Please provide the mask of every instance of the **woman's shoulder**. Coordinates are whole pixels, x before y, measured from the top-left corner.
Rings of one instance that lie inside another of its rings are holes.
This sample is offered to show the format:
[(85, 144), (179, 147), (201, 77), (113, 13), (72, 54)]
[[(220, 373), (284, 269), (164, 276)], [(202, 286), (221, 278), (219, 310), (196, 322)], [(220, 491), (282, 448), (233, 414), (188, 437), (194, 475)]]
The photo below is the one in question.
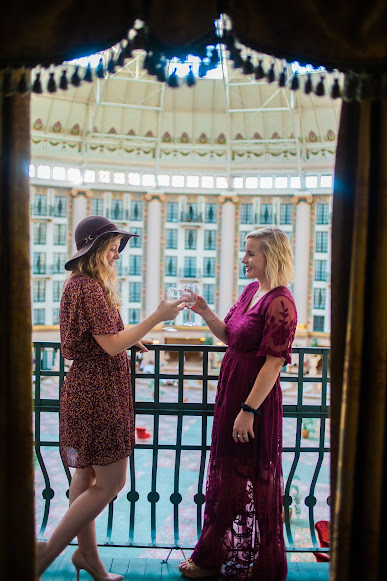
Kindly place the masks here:
[(294, 306), (295, 308), (295, 302), (293, 297), (292, 294), (288, 288), (284, 286), (279, 286), (281, 287), (277, 287), (270, 292), (266, 295), (267, 303), (268, 304), (269, 304), (273, 302), (278, 302), (278, 300), (281, 300), (286, 299), (291, 302)]
[(96, 280), (90, 277), (78, 274), (71, 276), (66, 283), (64, 289), (64, 294), (90, 293), (99, 293), (103, 291), (101, 284)]

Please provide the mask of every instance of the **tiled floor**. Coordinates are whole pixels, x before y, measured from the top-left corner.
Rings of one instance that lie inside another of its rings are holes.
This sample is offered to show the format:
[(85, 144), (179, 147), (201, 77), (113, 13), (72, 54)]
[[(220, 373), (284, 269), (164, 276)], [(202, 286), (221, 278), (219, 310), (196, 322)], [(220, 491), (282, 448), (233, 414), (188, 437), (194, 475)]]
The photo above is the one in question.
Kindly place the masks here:
[[(184, 581), (178, 570), (178, 560), (174, 559), (164, 563), (157, 559), (146, 559), (136, 558), (114, 557), (114, 549), (111, 549), (109, 557), (103, 557), (104, 564), (108, 571), (123, 575), (125, 581), (157, 581), (161, 580), (176, 581)], [(289, 568), (287, 581), (328, 581), (329, 577), (329, 563), (311, 563), (289, 562)], [(71, 561), (71, 555), (74, 549), (70, 547), (63, 555), (59, 557), (47, 571), (43, 574), (42, 581), (76, 581), (76, 573)], [(80, 581), (90, 581), (91, 577), (84, 571), (80, 571)], [(206, 578), (210, 580), (216, 581), (216, 578)]]

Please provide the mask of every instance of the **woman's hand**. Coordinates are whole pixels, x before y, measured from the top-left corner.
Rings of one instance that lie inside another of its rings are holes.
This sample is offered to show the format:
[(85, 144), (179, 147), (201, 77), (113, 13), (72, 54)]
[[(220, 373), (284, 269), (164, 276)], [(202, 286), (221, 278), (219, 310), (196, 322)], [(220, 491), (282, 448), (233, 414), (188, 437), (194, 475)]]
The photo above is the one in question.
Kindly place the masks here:
[(235, 442), (244, 443), (249, 442), (249, 435), (252, 439), (256, 438), (253, 430), (254, 416), (252, 413), (241, 410), (235, 420), (233, 430), (232, 436)]
[(163, 298), (153, 315), (157, 319), (157, 323), (170, 320), (174, 320), (179, 313), (179, 312), (185, 307), (181, 305), (186, 301), (186, 298), (180, 298), (178, 301), (168, 302), (165, 293)]
[(209, 316), (213, 313), (212, 312), (204, 298), (198, 295), (196, 299), (195, 303), (192, 307), (192, 311), (193, 311), (201, 316), (205, 320), (211, 317)]
[(153, 342), (152, 340), (142, 339), (141, 340), (135, 343), (134, 346), (139, 348), (141, 350), (138, 352), (143, 353), (148, 352), (148, 350), (145, 345), (149, 344), (153, 344)]

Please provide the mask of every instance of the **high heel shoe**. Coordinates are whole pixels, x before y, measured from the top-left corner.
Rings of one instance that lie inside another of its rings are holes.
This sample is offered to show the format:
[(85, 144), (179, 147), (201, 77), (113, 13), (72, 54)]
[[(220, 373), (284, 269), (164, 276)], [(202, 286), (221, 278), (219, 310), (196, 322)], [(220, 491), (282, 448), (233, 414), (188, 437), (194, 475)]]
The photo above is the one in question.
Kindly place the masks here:
[(113, 574), (106, 576), (101, 575), (89, 564), (87, 560), (78, 548), (72, 555), (72, 560), (73, 564), (77, 571), (77, 581), (79, 581), (79, 573), (81, 569), (82, 569), (89, 573), (93, 577), (94, 581), (121, 581), (125, 578), (119, 574), (113, 575)]

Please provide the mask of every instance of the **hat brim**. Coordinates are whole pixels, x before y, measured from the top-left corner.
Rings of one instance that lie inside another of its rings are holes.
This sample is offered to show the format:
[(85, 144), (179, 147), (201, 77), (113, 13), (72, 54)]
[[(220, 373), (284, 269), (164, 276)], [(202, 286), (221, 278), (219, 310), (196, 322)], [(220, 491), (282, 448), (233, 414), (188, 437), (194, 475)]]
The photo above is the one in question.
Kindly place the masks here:
[(65, 270), (72, 271), (74, 267), (76, 262), (79, 258), (87, 253), (93, 246), (98, 239), (102, 238), (106, 238), (112, 236), (122, 236), (122, 237), (118, 251), (120, 253), (123, 251), (131, 237), (140, 237), (136, 234), (129, 233), (118, 229), (116, 230), (107, 232), (102, 234), (94, 239), (84, 246), (71, 257), (65, 264)]

